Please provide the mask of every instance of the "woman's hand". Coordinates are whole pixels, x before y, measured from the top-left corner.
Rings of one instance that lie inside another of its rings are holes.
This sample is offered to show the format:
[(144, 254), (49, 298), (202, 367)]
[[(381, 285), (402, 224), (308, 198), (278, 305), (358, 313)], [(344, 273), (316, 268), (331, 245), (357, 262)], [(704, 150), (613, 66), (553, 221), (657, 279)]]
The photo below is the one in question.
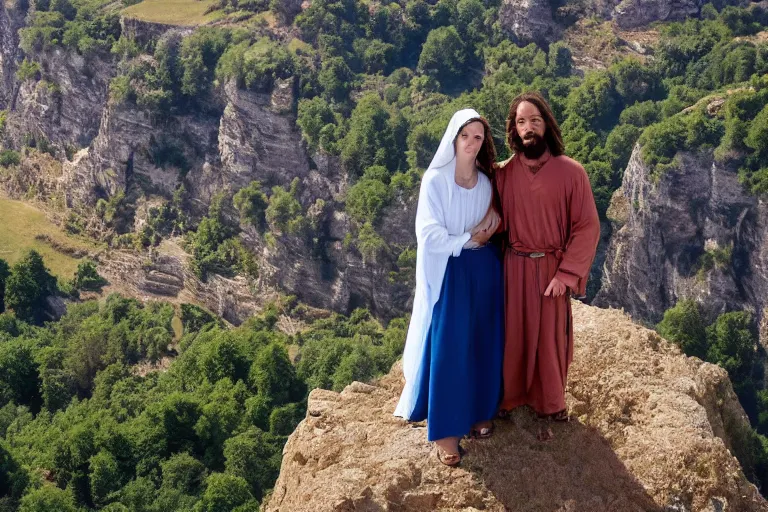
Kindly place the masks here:
[(500, 217), (493, 207), (491, 206), (483, 219), (470, 231), (471, 237), (470, 241), (472, 241), (479, 246), (485, 245), (493, 234), (495, 233), (501, 221)]

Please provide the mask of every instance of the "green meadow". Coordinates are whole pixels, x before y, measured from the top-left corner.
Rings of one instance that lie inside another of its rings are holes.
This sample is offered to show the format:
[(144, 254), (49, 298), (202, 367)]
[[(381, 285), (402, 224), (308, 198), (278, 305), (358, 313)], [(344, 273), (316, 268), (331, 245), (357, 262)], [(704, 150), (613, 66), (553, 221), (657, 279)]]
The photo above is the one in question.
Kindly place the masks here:
[(207, 13), (208, 9), (214, 2), (210, 0), (145, 0), (123, 10), (125, 16), (151, 22), (187, 26), (194, 26), (204, 24), (221, 17), (222, 13), (218, 12)]
[(93, 252), (98, 249), (97, 245), (68, 236), (58, 227), (46, 218), (44, 213), (31, 205), (15, 200), (0, 198), (0, 257), (13, 265), (28, 249), (35, 249), (42, 255), (47, 266), (54, 275), (66, 278), (72, 278), (80, 260), (58, 251), (45, 241), (37, 240), (35, 235), (46, 235), (62, 246)]

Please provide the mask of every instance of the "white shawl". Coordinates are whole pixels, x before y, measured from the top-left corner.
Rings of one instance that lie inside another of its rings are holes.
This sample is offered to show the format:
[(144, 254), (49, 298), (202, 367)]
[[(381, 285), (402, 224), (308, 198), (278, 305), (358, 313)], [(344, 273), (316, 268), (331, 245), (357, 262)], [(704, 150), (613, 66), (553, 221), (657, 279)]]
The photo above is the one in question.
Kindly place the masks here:
[(427, 336), (431, 323), (433, 309), (439, 298), (443, 280), (449, 257), (459, 255), (464, 245), (471, 237), (470, 233), (464, 231), (464, 226), (454, 222), (447, 222), (444, 213), (456, 207), (452, 202), (456, 160), (453, 143), (461, 127), (469, 120), (481, 117), (473, 108), (457, 111), (452, 117), (437, 151), (422, 179), (415, 223), (417, 243), (416, 281), (413, 309), (407, 336), (403, 359), (405, 386), (394, 414), (409, 419), (414, 411), (418, 392), (418, 386), (423, 370), (422, 366)]

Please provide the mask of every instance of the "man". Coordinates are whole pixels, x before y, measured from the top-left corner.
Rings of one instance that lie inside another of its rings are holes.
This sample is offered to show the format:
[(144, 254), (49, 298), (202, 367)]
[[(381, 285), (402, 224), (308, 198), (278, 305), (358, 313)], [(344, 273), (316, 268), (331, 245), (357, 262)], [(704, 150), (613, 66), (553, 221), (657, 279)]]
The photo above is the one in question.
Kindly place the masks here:
[(599, 238), (599, 220), (588, 176), (580, 164), (564, 155), (564, 147), (559, 127), (546, 100), (537, 93), (528, 92), (513, 99), (507, 121), (507, 141), (514, 154), (512, 158), (502, 163), (496, 173), (495, 186), (502, 220), (500, 229), (504, 243), (505, 321), (505, 349), (503, 369), (503, 399), (500, 407), (501, 415), (521, 405), (530, 405), (547, 424), (540, 427), (538, 438), (543, 441), (553, 437), (548, 421), (567, 421), (565, 390), (568, 369), (573, 357), (573, 334), (570, 295), (583, 296)]

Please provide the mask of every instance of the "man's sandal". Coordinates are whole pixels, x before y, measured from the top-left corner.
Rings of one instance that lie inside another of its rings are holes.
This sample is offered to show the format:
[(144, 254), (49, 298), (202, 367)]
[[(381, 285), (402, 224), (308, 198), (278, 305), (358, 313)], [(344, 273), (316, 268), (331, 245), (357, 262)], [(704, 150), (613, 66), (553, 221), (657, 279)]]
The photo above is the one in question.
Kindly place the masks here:
[(570, 418), (568, 414), (566, 409), (564, 409), (550, 416), (553, 421), (560, 422), (566, 422), (570, 421)]
[(486, 439), (491, 438), (493, 434), (495, 429), (495, 425), (492, 421), (489, 427), (483, 427), (478, 429), (476, 428), (472, 428), (470, 434), (470, 438), (477, 439)]

